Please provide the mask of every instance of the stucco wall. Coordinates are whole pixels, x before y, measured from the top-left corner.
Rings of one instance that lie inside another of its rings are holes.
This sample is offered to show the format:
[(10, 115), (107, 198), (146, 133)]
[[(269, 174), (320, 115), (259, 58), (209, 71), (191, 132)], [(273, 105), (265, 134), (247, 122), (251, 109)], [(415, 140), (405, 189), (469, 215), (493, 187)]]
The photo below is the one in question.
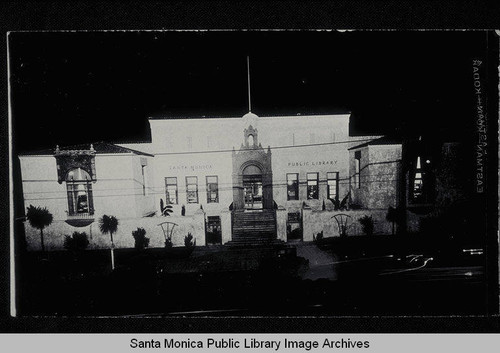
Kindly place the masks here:
[(152, 145), (154, 153), (171, 152), (206, 151), (239, 149), (244, 140), (243, 132), (250, 124), (259, 131), (258, 140), (264, 148), (278, 146), (284, 146), (315, 143), (321, 143), (321, 141), (344, 141), (343, 136), (348, 136), (349, 114), (301, 116), (259, 117), (251, 114), (243, 117), (225, 118), (191, 118), (187, 117), (180, 119), (169, 118), (163, 119), (153, 119), (149, 120), (151, 128)]
[[(315, 116), (262, 117), (206, 119), (176, 119), (150, 120), (152, 132), (152, 149), (155, 154), (154, 163), (154, 176), (155, 204), (157, 208), (161, 198), (165, 199), (164, 177), (177, 177), (179, 201), (177, 205), (173, 205), (174, 213), (180, 213), (180, 208), (185, 205), (187, 214), (191, 214), (197, 210), (201, 203), (208, 215), (216, 215), (233, 203), (232, 180), (232, 149), (239, 150), (244, 140), (244, 130), (250, 123), (258, 132), (258, 141), (266, 151), (268, 146), (277, 147), (311, 144), (321, 144), (317, 146), (272, 149), (273, 198), (279, 206), (298, 209), (306, 198), (306, 172), (320, 172), (319, 200), (310, 202), (320, 204), (327, 198), (326, 172), (339, 172), (339, 198), (344, 197), (348, 191), (348, 186), (345, 180), (348, 178), (349, 158), (347, 150), (349, 144), (330, 144), (331, 142), (348, 141), (349, 115), (320, 115)], [(208, 175), (217, 175), (219, 179), (219, 204), (206, 204), (206, 183), (204, 178)], [(198, 175), (199, 204), (187, 204), (185, 192), (185, 176)], [(300, 183), (299, 190), (300, 200), (287, 202), (286, 173), (299, 173)], [(206, 153), (206, 151), (223, 150), (224, 152)], [(205, 153), (191, 153), (201, 151)]]
[[(186, 215), (194, 214), (202, 205), (205, 212), (209, 215), (218, 215), (223, 210), (227, 210), (232, 202), (232, 183), (231, 176), (232, 172), (231, 155), (231, 151), (228, 153), (208, 153), (189, 155), (156, 155), (154, 162), (154, 180), (152, 188), (154, 193), (154, 199), (155, 208), (159, 211), (160, 199), (166, 200), (165, 177), (176, 177), (177, 181), (178, 203), (173, 205), (173, 214), (180, 215), (183, 204), (186, 209)], [(219, 203), (207, 203), (206, 176), (218, 176), (219, 199)], [(188, 204), (186, 194), (186, 176), (198, 176), (198, 203)]]
[(46, 207), (53, 215), (54, 220), (59, 220), (66, 219), (68, 206), (67, 203), (67, 192), (65, 183), (58, 184), (56, 160), (53, 156), (20, 156), (20, 162), (24, 202), (25, 208), (31, 205), (39, 207)]
[[(98, 154), (95, 159), (97, 181), (91, 183), (93, 194), (94, 213), (93, 217), (95, 221), (105, 214), (115, 216), (123, 222), (134, 221), (148, 210), (153, 210), (153, 195), (143, 196), (142, 181), (139, 177), (140, 169), (140, 160), (134, 154)], [(24, 206), (46, 207), (53, 216), (53, 223), (44, 232), (48, 234), (45, 238), (48, 249), (61, 247), (65, 234), (71, 234), (75, 231), (83, 231), (78, 227), (73, 227), (65, 222), (69, 219), (68, 212), (67, 186), (65, 182), (58, 184), (57, 179), (57, 170), (56, 159), (52, 156), (20, 156), (21, 173), (23, 181)], [(25, 222), (25, 230), (28, 246), (34, 249), (39, 248), (40, 236), (39, 231), (31, 227), (28, 222)], [(86, 226), (87, 231), (91, 233), (91, 227)], [(94, 221), (93, 228), (97, 229)]]
[[(156, 211), (154, 200), (154, 192), (151, 188), (154, 183), (154, 172), (153, 157), (148, 157), (136, 155), (133, 158), (131, 165), (133, 178), (132, 192), (135, 198), (135, 217), (142, 217), (147, 214)], [(142, 165), (145, 164), (144, 171), (144, 179), (142, 173)]]
[[(327, 172), (339, 172), (339, 197), (340, 201), (348, 193), (348, 185), (345, 180), (348, 176), (349, 157), (345, 145), (327, 145), (320, 148), (316, 147), (308, 147), (300, 148), (300, 154), (294, 149), (289, 149), (277, 150), (273, 155), (274, 198), (278, 205), (284, 206), (288, 209), (300, 209), (304, 200), (312, 205), (322, 204), (323, 200), (327, 200)], [(299, 173), (299, 200), (287, 200), (287, 184), (286, 177), (287, 173)], [(307, 200), (307, 173), (319, 173), (319, 192), (317, 200)]]

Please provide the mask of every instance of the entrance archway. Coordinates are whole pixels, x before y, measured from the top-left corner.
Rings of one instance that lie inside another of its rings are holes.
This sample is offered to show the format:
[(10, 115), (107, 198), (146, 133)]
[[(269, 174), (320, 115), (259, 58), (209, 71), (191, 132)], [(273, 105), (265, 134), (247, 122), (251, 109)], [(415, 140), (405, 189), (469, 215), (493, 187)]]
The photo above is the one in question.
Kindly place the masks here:
[(242, 175), (243, 179), (244, 201), (245, 209), (263, 209), (264, 200), (262, 171), (258, 166), (252, 164), (247, 166), (243, 170)]

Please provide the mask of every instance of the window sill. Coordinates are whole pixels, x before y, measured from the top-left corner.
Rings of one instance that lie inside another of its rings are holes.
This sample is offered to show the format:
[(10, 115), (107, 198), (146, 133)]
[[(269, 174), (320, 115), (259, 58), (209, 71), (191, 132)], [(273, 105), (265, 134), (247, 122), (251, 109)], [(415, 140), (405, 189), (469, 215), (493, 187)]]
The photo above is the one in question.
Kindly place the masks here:
[(87, 213), (76, 213), (78, 214), (69, 215), (69, 213), (65, 222), (70, 225), (76, 227), (84, 227), (89, 225), (94, 222), (95, 219), (93, 214)]

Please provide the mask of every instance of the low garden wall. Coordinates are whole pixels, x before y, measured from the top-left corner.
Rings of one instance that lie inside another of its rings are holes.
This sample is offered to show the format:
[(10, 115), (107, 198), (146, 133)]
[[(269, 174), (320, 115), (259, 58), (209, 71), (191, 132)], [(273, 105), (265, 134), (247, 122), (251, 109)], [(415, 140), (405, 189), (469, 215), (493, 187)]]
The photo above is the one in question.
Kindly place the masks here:
[(347, 229), (347, 236), (365, 235), (359, 219), (365, 216), (371, 216), (373, 220), (374, 226), (373, 234), (392, 234), (392, 224), (386, 220), (387, 210), (358, 210), (340, 211), (328, 210), (316, 211), (306, 208), (302, 210), (303, 234), (303, 241), (312, 241), (318, 233), (323, 232), (323, 238), (340, 236), (338, 224), (334, 218), (336, 215), (343, 214), (348, 216)]
[[(195, 214), (190, 216), (183, 216), (171, 215), (166, 217), (162, 216), (157, 216), (132, 219), (118, 219), (119, 224), (116, 234), (112, 234), (116, 248), (133, 248), (135, 243), (132, 232), (140, 227), (146, 230), (146, 237), (150, 239), (149, 247), (164, 247), (165, 240), (163, 231), (159, 224), (163, 222), (171, 222), (177, 224), (172, 233), (172, 240), (173, 246), (184, 246), (184, 237), (191, 233), (196, 242), (196, 245), (205, 245), (205, 214), (201, 210)], [(89, 244), (88, 249), (100, 249), (109, 248), (111, 243), (109, 234), (102, 234), (99, 229), (98, 218), (91, 224), (84, 227), (75, 227), (71, 226), (62, 220), (54, 220), (50, 226), (44, 229), (44, 242), (46, 250), (55, 250), (64, 249), (64, 243), (65, 235), (71, 235), (75, 232), (84, 232), (88, 235)], [(28, 250), (41, 250), (40, 231), (32, 227), (26, 221), (25, 226), (26, 241)]]

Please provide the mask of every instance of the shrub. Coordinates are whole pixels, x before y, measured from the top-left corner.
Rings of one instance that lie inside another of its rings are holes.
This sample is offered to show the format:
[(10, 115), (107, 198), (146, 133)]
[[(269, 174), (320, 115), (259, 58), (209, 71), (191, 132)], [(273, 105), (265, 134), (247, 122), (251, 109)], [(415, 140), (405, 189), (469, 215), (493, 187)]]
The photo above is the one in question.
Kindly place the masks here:
[(89, 241), (86, 233), (85, 232), (79, 233), (80, 232), (75, 232), (71, 235), (73, 236), (66, 235), (65, 237), (64, 244), (64, 248), (68, 250), (76, 251), (83, 250), (87, 248), (89, 244)]
[(340, 206), (340, 201), (337, 199), (330, 199), (331, 203), (332, 202), (334, 210), (337, 210), (335, 211), (339, 210)]
[(363, 232), (367, 235), (372, 235), (374, 230), (374, 222), (372, 217), (370, 216), (365, 215), (359, 219), (359, 221), (362, 227)]
[(314, 242), (318, 242), (322, 241), (324, 237), (323, 232), (322, 230), (321, 232), (319, 232), (315, 237), (313, 234), (313, 238)]
[(189, 234), (184, 238), (184, 243), (186, 247), (194, 247), (196, 244), (196, 239), (194, 239), (191, 233), (187, 233)]
[(166, 237), (165, 244), (165, 248), (172, 248), (173, 244), (171, 239), (169, 236), (167, 239)]
[(150, 239), (145, 236), (146, 232), (144, 228), (136, 228), (138, 229), (132, 232), (132, 236), (134, 237), (135, 243), (135, 249), (140, 250), (141, 250), (148, 247)]

